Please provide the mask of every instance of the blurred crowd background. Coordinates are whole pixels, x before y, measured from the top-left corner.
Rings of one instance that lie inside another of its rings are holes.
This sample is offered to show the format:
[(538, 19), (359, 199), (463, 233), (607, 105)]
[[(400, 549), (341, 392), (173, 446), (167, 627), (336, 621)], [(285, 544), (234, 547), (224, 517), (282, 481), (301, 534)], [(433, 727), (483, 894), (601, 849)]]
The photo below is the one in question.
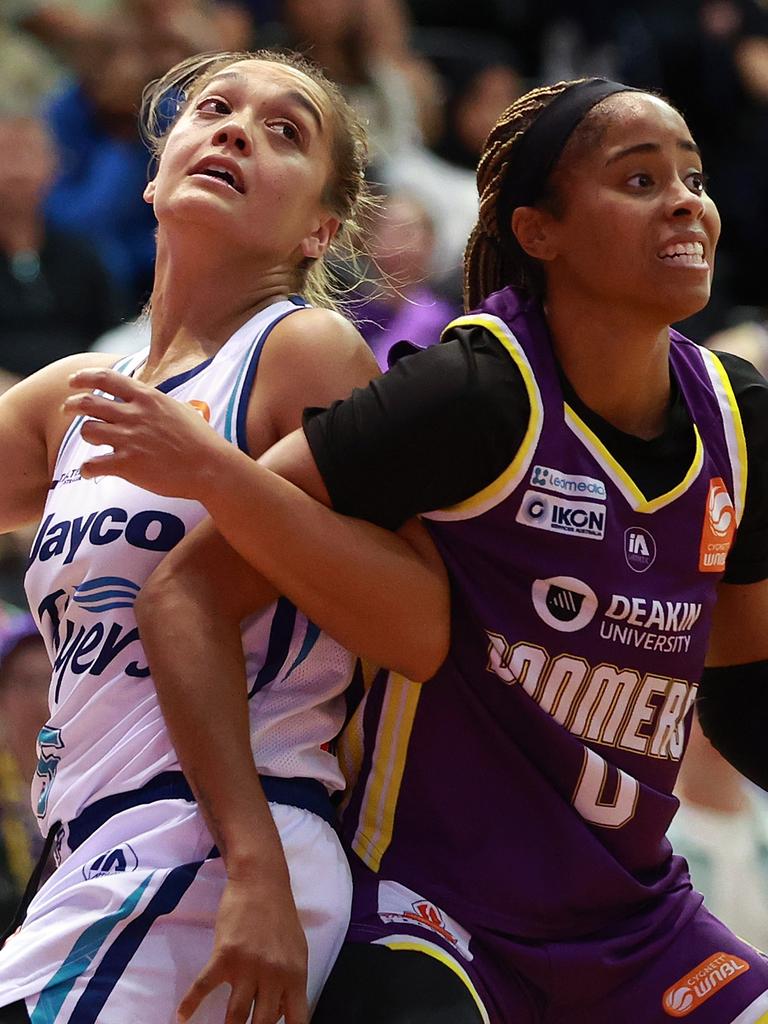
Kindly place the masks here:
[[(349, 308), (383, 367), (391, 344), (405, 337), (423, 346), (437, 341), (441, 327), (461, 310), (461, 252), (476, 215), (474, 169), (486, 134), (501, 111), (531, 86), (595, 73), (662, 92), (683, 112), (702, 150), (710, 188), (724, 219), (713, 298), (707, 310), (682, 326), (695, 341), (742, 353), (764, 371), (768, 362), (768, 0), (581, 0), (225, 0), (0, 0), (0, 390), (61, 356), (93, 348), (117, 353), (134, 350), (148, 342), (148, 325), (140, 315), (151, 289), (154, 246), (153, 212), (141, 199), (150, 159), (136, 128), (142, 88), (183, 57), (199, 52), (272, 46), (297, 48), (316, 61), (337, 81), (368, 123), (372, 146), (371, 179), (382, 205), (367, 227), (372, 270), (348, 295)], [(740, 934), (765, 949), (768, 944), (768, 820), (766, 804), (695, 734), (679, 786), (683, 807), (673, 835), (710, 903)], [(26, 609), (22, 578), (31, 535), (23, 532), (0, 538), (0, 932), (40, 847), (33, 815), (28, 806), (28, 782), (35, 769), (34, 737), (46, 718), (48, 659)]]

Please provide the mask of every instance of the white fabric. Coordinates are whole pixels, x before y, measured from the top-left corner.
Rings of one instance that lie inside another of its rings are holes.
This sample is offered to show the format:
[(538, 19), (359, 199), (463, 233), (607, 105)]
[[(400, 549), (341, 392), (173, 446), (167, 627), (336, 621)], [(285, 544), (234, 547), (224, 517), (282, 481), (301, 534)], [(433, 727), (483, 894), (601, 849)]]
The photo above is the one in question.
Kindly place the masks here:
[[(204, 860), (214, 844), (196, 805), (175, 799), (131, 808), (113, 817), (64, 861), (34, 899), (22, 929), (10, 938), (0, 953), (0, 1006), (24, 998), (32, 1024), (62, 1024), (70, 1020), (103, 1024), (175, 1024), (176, 1007), (211, 954), (214, 921), (226, 877), (221, 859)], [(335, 833), (325, 821), (310, 812), (282, 805), (270, 805), (287, 859), (295, 901), (308, 940), (309, 954), (308, 996), (313, 1005), (341, 946), (347, 927), (352, 885), (347, 863)], [(229, 989), (225, 986), (210, 994), (192, 1019), (195, 1024), (222, 1024)], [(131, 934), (146, 927), (146, 935), (133, 951)], [(157, 914), (161, 898), (173, 905), (168, 913)]]
[[(39, 764), (33, 784), (33, 804), (45, 834), (53, 821), (71, 821), (89, 804), (105, 796), (139, 788), (157, 774), (180, 767), (162, 716), (137, 629), (132, 605), (142, 585), (169, 550), (204, 517), (204, 508), (197, 502), (159, 497), (112, 476), (87, 481), (79, 477), (81, 463), (101, 451), (81, 440), (79, 419), (64, 438), (54, 474), (55, 481), (33, 549), (25, 586), (54, 667), (49, 697), (50, 717), (38, 739)], [(252, 745), (257, 766), (264, 774), (318, 778), (330, 791), (344, 787), (336, 757), (328, 749), (344, 721), (343, 693), (353, 672), (353, 657), (284, 601), (245, 621), (243, 631), (249, 689)], [(259, 342), (283, 315), (302, 316), (295, 303), (286, 300), (269, 306), (246, 323), (199, 373), (181, 375), (168, 393), (180, 401), (207, 404), (211, 426), (235, 442), (241, 436)], [(143, 352), (118, 364), (127, 373), (144, 361)]]

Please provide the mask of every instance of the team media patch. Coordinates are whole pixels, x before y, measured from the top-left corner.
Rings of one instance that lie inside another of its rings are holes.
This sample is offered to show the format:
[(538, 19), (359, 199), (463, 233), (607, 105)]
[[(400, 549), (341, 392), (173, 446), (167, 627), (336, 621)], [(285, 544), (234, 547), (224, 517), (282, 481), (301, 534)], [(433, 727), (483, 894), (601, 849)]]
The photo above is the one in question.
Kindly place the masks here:
[(727, 985), (750, 969), (750, 964), (737, 955), (723, 952), (717, 952), (698, 965), (667, 989), (662, 998), (663, 1009), (670, 1017), (681, 1018), (687, 1016)]
[(378, 888), (378, 914), (382, 922), (415, 925), (428, 931), (446, 941), (467, 961), (473, 960), (473, 955), (470, 951), (471, 934), (432, 902), (397, 882), (386, 880), (380, 882)]
[(725, 567), (727, 555), (733, 541), (736, 527), (736, 515), (733, 503), (723, 480), (719, 477), (710, 479), (700, 546), (699, 568), (700, 572), (722, 572)]

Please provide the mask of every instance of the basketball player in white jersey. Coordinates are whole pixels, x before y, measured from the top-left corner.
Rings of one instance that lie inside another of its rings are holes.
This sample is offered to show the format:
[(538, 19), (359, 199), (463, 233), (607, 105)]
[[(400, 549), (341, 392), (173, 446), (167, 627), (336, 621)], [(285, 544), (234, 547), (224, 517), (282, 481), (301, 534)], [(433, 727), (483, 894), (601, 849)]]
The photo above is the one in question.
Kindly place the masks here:
[[(331, 824), (329, 795), (344, 785), (331, 745), (343, 721), (343, 693), (351, 677), (353, 657), (297, 609), (268, 589), (249, 595), (241, 634), (248, 689), (221, 693), (211, 708), (190, 694), (189, 734), (169, 736), (136, 625), (134, 606), (146, 577), (205, 514), (198, 502), (163, 498), (115, 478), (87, 480), (78, 467), (99, 452), (97, 423), (61, 412), (72, 372), (101, 361), (91, 354), (54, 363), (8, 392), (0, 403), (0, 446), (6, 455), (0, 482), (0, 530), (9, 531), (42, 516), (28, 566), (27, 593), (53, 663), (49, 719), (40, 732), (32, 802), (60, 865), (29, 905), (22, 924), (0, 950), (0, 1021), (172, 1024), (181, 1002), (180, 1019), (233, 1024), (250, 1019), (260, 1024), (304, 1024), (345, 935), (350, 899), (349, 870)], [(149, 111), (173, 122), (157, 145), (158, 169), (145, 194), (159, 221), (151, 348), (116, 364), (117, 370), (176, 398), (228, 440), (255, 457), (298, 426), (305, 405), (326, 405), (376, 374), (375, 362), (352, 325), (330, 309), (308, 308), (313, 279), (342, 224), (352, 220), (364, 189), (365, 136), (339, 93), (322, 75), (301, 61), (261, 52), (190, 59), (154, 86)], [(214, 778), (184, 778), (184, 745), (208, 746), (223, 762), (244, 744), (253, 750), (252, 772), (234, 792), (221, 793)], [(248, 958), (239, 946), (235, 968), (214, 942), (214, 920), (224, 891), (230, 908), (249, 929)], [(233, 807), (253, 823), (248, 836), (226, 832)], [(227, 734), (247, 699), (251, 734)], [(183, 624), (168, 616), (169, 656)]]

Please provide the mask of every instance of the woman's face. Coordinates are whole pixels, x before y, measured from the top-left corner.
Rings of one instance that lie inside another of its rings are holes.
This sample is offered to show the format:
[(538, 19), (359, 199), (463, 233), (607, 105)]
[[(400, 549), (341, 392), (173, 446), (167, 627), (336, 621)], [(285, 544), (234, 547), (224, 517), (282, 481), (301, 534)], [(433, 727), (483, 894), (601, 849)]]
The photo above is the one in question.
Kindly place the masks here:
[(168, 136), (155, 179), (146, 188), (145, 199), (152, 203), (161, 228), (177, 221), (215, 230), (217, 236), (249, 258), (258, 257), (261, 264), (297, 264), (305, 256), (319, 256), (338, 225), (322, 202), (330, 172), (334, 115), (322, 89), (296, 69), (265, 61), (246, 60), (220, 70), (190, 102)]
[(598, 144), (557, 172), (555, 182), (563, 207), (560, 218), (548, 218), (546, 228), (551, 245), (545, 265), (549, 290), (575, 289), (626, 310), (632, 308), (668, 323), (682, 319), (701, 309), (708, 301), (720, 221), (715, 205), (706, 193), (700, 154), (682, 117), (663, 101), (649, 95), (624, 93), (610, 98), (611, 116)]

